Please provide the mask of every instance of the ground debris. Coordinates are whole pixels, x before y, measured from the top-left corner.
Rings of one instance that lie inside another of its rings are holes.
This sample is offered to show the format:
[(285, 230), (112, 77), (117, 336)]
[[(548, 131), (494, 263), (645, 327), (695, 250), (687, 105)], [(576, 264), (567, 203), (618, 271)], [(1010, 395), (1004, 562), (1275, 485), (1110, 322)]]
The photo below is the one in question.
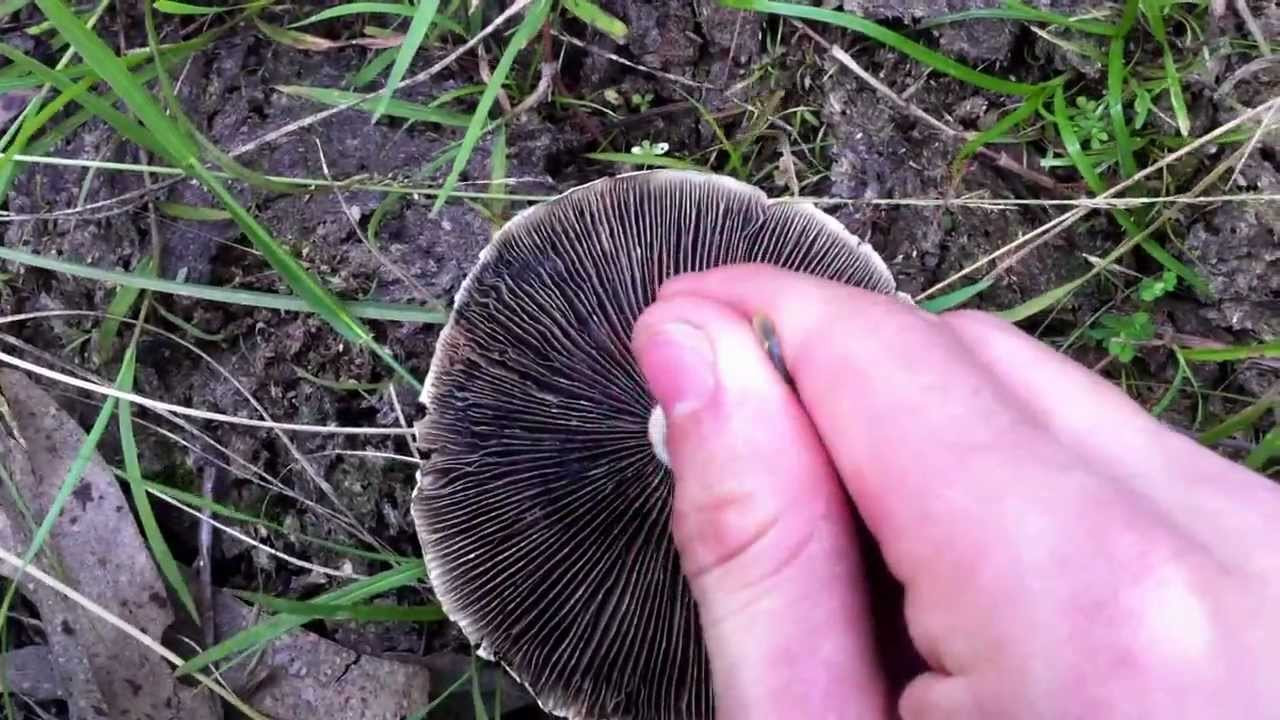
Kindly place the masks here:
[[(961, 57), (974, 63), (1006, 60), (1014, 46), (1019, 29), (1014, 23), (1003, 20), (978, 20), (944, 25), (936, 28), (939, 46), (948, 54)], [(969, 10), (1000, 7), (1002, 3), (998, 0), (828, 0), (827, 5), (839, 5), (845, 10), (871, 19), (891, 21), (917, 21)], [(1070, 15), (1087, 7), (1086, 3), (1075, 0), (1034, 0), (1026, 4)]]
[[(362, 654), (309, 632), (295, 630), (269, 643), (255, 660), (238, 663), (221, 674), (223, 679), (234, 688), (245, 688), (243, 698), (253, 706), (270, 717), (326, 720), (396, 720), (428, 705), (431, 673), (427, 668)], [(257, 622), (255, 610), (226, 592), (216, 592), (214, 601), (219, 637), (228, 637)]]
[[(34, 700), (66, 699), (73, 718), (212, 720), (219, 716), (208, 693), (180, 684), (165, 661), (75, 603), (39, 582), (23, 581), (23, 592), (37, 605), (48, 644), (23, 647), (5, 654), (6, 685)], [(327, 720), (398, 718), (429, 703), (430, 669), (359, 653), (299, 629), (268, 644), (255, 660), (237, 664), (219, 675), (221, 680), (267, 716), (278, 718), (323, 718)], [(111, 469), (95, 453), (35, 563), (159, 642), (177, 624), (161, 580)], [(13, 427), (0, 434), (0, 464), (23, 507), (3, 492), (0, 544), (19, 555), (30, 544), (31, 528), (44, 516), (86, 436), (45, 391), (20, 372), (0, 370), (0, 394), (6, 402)], [(228, 593), (217, 591), (214, 600), (219, 637), (231, 636), (258, 621), (254, 610)]]
[[(153, 653), (69, 599), (39, 583), (23, 581), (23, 591), (36, 605), (47, 633), (48, 650), (73, 718), (142, 719), (180, 717), (192, 720), (213, 720), (214, 708), (209, 694), (177, 684), (168, 665)], [(110, 468), (95, 454), (34, 564), (63, 578), (66, 583), (157, 641), (174, 618), (164, 587)], [(31, 523), (44, 517), (84, 441), (84, 433), (48, 394), (21, 373), (0, 370), (0, 388), (19, 433), (0, 435), (0, 461), (12, 486), (1, 498), (0, 542), (21, 554), (31, 541)], [(24, 507), (20, 509), (14, 497), (20, 497)]]
[(0, 661), (4, 669), (4, 686), (6, 690), (38, 702), (59, 699), (66, 699), (66, 692), (59, 675), (59, 668), (54, 664), (50, 649), (47, 645), (29, 645), (5, 652)]

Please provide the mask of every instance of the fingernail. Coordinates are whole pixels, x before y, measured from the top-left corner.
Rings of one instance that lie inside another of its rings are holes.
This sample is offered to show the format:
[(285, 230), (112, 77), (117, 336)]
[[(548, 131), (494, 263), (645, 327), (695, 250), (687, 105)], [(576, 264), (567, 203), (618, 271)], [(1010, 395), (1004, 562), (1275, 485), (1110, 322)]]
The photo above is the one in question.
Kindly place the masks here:
[(700, 329), (687, 323), (671, 322), (643, 332), (635, 341), (635, 352), (637, 360), (652, 392), (669, 418), (691, 412), (703, 406), (713, 394), (716, 385), (714, 352), (708, 336)]

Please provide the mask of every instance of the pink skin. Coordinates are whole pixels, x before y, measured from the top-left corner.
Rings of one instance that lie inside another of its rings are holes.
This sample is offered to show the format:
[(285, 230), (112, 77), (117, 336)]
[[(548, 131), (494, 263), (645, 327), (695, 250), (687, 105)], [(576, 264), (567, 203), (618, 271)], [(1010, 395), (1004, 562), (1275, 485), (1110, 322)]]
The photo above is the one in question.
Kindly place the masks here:
[[(997, 319), (971, 311), (932, 316), (888, 298), (763, 266), (735, 266), (671, 279), (635, 326), (632, 349), (668, 419), (668, 448), (677, 481), (673, 519), (676, 541), (703, 620), (721, 718), (999, 718), (1147, 718), (1261, 717), (1280, 713), (1280, 564), (1280, 489), (1165, 428), (1114, 387)], [(909, 637), (931, 668), (890, 699), (874, 649), (851, 500), (874, 535), (893, 574), (906, 586)], [(795, 391), (784, 385), (761, 349), (748, 319), (758, 312), (774, 320)]]

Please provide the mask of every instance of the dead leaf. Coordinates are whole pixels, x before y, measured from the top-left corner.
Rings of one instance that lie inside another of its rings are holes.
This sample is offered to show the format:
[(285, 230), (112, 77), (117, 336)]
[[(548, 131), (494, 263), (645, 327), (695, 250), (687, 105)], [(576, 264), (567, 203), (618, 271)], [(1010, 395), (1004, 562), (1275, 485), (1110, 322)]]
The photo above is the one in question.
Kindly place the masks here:
[(12, 650), (4, 654), (0, 661), (4, 668), (5, 690), (38, 702), (66, 698), (66, 694), (60, 676), (51, 656), (49, 647), (44, 645), (32, 645)]
[[(24, 594), (38, 607), (49, 645), (8, 653), (8, 688), (26, 688), (32, 696), (65, 698), (75, 720), (181, 717), (185, 720), (212, 720), (217, 717), (209, 693), (177, 683), (168, 664), (119, 631), (42, 583), (22, 582)], [(329, 720), (396, 720), (428, 704), (431, 672), (428, 663), (412, 664), (361, 654), (299, 628), (267, 644), (253, 662), (237, 663), (220, 674), (221, 680), (262, 713), (272, 717)], [(35, 564), (60, 576), (65, 582), (158, 641), (177, 626), (162, 581), (141, 538), (116, 478), (96, 454), (57, 522)], [(0, 492), (0, 544), (21, 555), (29, 545), (33, 526), (45, 514), (85, 438), (81, 429), (45, 392), (22, 373), (0, 369), (0, 408), (6, 421), (0, 423), (0, 466), (27, 508), (25, 516), (7, 492)], [(227, 592), (218, 591), (214, 601), (218, 637), (229, 637), (259, 620), (254, 610)]]
[[(430, 675), (428, 668), (361, 654), (309, 632), (294, 630), (269, 643), (253, 663), (243, 662), (226, 669), (221, 675), (232, 687), (257, 688), (244, 693), (244, 699), (257, 709), (272, 717), (311, 720), (398, 720), (429, 703)], [(260, 620), (252, 608), (224, 590), (215, 593), (215, 613), (219, 637), (229, 637)]]
[[(178, 685), (167, 663), (123, 633), (43, 584), (23, 581), (23, 592), (36, 604), (47, 632), (48, 646), (73, 718), (181, 718), (193, 720), (213, 720), (215, 707), (208, 692)], [(174, 619), (164, 587), (119, 486), (109, 467), (95, 454), (34, 564), (61, 577), (63, 581), (157, 641)], [(0, 493), (0, 542), (21, 556), (30, 544), (32, 531), (29, 517), (38, 523), (52, 503), (86, 435), (49, 395), (20, 372), (0, 370), (0, 394), (6, 399), (18, 436), (0, 431), (0, 466), (4, 467), (13, 492)], [(31, 514), (25, 515), (12, 498), (16, 492)]]
[(12, 90), (0, 94), (0, 128), (6, 127), (12, 120), (20, 115), (37, 93), (31, 90)]

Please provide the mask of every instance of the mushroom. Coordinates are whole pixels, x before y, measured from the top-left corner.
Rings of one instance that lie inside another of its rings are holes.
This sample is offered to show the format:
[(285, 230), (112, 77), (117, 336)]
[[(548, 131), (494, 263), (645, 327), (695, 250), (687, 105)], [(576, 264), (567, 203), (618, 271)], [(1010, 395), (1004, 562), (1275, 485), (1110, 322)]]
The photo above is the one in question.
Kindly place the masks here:
[(502, 663), (552, 714), (584, 720), (708, 720), (714, 716), (710, 671), (694, 603), (670, 533), (673, 476), (665, 461), (665, 423), (628, 348), (632, 326), (667, 277), (731, 263), (767, 263), (887, 294), (896, 292), (892, 274), (871, 247), (813, 205), (769, 200), (760, 190), (723, 176), (663, 169), (617, 176), (582, 186), (519, 214), (497, 233), (459, 289), (450, 320), (440, 335), (421, 399), (427, 410), (418, 427), (419, 441), (429, 454), (419, 474), (412, 510), (431, 584), (446, 614), (459, 626), (481, 656)]

